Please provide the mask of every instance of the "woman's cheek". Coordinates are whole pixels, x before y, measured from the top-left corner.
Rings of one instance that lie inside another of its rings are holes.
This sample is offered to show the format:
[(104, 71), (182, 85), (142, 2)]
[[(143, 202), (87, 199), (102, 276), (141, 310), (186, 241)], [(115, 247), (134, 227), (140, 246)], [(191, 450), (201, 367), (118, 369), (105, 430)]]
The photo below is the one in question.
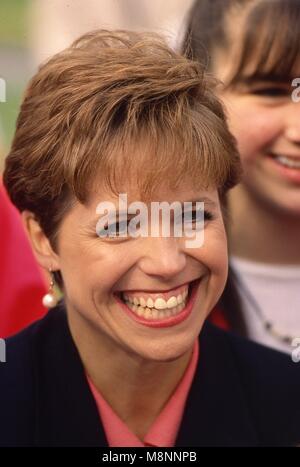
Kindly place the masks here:
[(216, 305), (225, 287), (228, 273), (228, 259), (226, 235), (221, 231), (206, 240), (203, 250), (203, 256), (202, 260), (208, 269), (207, 286), (207, 307), (208, 313)]
[(216, 278), (220, 278), (221, 282), (224, 280), (226, 281), (228, 270), (228, 252), (227, 239), (225, 229), (223, 223), (221, 223), (213, 229), (206, 233), (204, 240), (203, 251), (203, 256), (202, 260), (210, 271), (211, 276), (215, 276)]

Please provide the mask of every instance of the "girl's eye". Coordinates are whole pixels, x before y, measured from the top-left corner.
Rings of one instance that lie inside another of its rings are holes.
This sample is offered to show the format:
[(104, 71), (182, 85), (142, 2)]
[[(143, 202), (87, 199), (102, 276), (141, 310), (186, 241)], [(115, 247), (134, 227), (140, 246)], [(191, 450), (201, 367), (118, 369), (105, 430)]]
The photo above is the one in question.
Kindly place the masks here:
[(251, 94), (266, 97), (274, 97), (272, 98), (281, 97), (285, 97), (290, 95), (291, 93), (290, 89), (281, 87), (267, 87), (269, 88), (252, 89), (250, 92)]

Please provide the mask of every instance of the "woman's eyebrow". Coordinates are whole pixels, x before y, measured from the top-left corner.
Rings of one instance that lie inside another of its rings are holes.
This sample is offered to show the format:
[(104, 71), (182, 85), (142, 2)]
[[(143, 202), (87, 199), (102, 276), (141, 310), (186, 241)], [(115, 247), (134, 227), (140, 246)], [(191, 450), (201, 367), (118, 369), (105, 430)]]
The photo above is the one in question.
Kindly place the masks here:
[(90, 221), (88, 222), (87, 226), (93, 228), (94, 228), (101, 217), (105, 215), (106, 216), (110, 214), (115, 214), (117, 222), (119, 220), (117, 219), (131, 218), (135, 216), (137, 214), (132, 214), (127, 212), (126, 210), (124, 211), (119, 211), (116, 209), (115, 211), (109, 210), (107, 212), (99, 214), (94, 218)]
[[(199, 203), (203, 203), (210, 206), (212, 208), (216, 208), (216, 203), (211, 199), (207, 197), (203, 197), (201, 198), (197, 198), (189, 200), (184, 201), (184, 202), (188, 202), (194, 204)], [(183, 202), (180, 203), (183, 205)]]

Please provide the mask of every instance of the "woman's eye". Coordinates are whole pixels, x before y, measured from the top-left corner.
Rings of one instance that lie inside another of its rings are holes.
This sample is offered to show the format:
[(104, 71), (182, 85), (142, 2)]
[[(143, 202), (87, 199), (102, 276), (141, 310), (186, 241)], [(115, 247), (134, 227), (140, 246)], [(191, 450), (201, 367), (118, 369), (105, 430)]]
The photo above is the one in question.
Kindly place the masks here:
[[(105, 238), (110, 238), (127, 237), (130, 233), (130, 228), (129, 224), (131, 219), (128, 219), (114, 223), (108, 224), (99, 233), (98, 231), (98, 236)], [(186, 224), (196, 224), (200, 223), (198, 227), (202, 227), (201, 226), (202, 219), (205, 222), (213, 219), (214, 218), (213, 214), (208, 211), (204, 210), (198, 210), (200, 209), (182, 213), (181, 221)]]
[(195, 223), (198, 222), (196, 221), (201, 222), (203, 218), (204, 221), (209, 221), (213, 219), (213, 215), (211, 212), (204, 210), (193, 210), (183, 214), (183, 218), (184, 222), (190, 222)]
[(128, 229), (129, 220), (123, 220), (125, 221), (120, 221), (115, 223), (109, 224), (99, 233), (101, 237), (106, 237), (111, 238), (116, 237), (123, 236), (127, 235)]

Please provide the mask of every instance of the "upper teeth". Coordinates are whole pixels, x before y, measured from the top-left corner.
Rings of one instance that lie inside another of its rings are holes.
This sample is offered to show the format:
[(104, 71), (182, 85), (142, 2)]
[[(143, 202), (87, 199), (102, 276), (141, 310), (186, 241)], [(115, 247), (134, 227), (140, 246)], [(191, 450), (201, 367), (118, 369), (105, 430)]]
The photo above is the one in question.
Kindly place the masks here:
[(278, 161), (284, 165), (285, 165), (292, 168), (300, 168), (300, 159), (298, 160), (291, 158), (287, 156), (281, 155), (276, 155), (275, 158)]
[(186, 287), (183, 292), (177, 295), (172, 296), (167, 300), (161, 297), (159, 297), (154, 300), (150, 297), (146, 299), (143, 297), (131, 296), (127, 294), (123, 295), (124, 299), (135, 305), (139, 305), (145, 308), (156, 308), (157, 310), (170, 309), (174, 308), (184, 302), (188, 294), (188, 287)]

